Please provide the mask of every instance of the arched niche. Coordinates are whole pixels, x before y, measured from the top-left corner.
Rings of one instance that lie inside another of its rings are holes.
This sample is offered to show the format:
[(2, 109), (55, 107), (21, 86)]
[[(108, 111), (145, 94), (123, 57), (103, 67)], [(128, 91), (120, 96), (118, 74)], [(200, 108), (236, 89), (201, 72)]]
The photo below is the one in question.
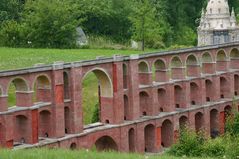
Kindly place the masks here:
[(118, 146), (112, 137), (108, 136), (102, 136), (104, 137), (100, 137), (95, 143), (96, 149), (99, 151), (118, 151)]
[(15, 106), (24, 106), (24, 104), (25, 104), (26, 107), (27, 105), (24, 103), (26, 102), (28, 101), (23, 101), (22, 98), (29, 93), (29, 85), (28, 85), (26, 80), (25, 79), (20, 77), (17, 77), (13, 79), (9, 82), (7, 90), (8, 94), (8, 107)]
[(34, 102), (51, 102), (51, 83), (50, 78), (46, 75), (40, 75), (38, 76), (37, 76), (33, 84), (34, 92), (34, 96), (33, 98)]

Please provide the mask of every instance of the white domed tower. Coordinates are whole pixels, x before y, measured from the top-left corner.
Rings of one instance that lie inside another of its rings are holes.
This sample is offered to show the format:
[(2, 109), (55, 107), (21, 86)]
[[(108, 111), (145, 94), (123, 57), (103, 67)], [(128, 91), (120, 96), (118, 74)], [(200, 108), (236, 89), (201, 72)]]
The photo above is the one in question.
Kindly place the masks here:
[(200, 25), (198, 28), (198, 46), (213, 45), (232, 42), (239, 41), (239, 26), (237, 25), (235, 13), (233, 7), (230, 15), (230, 11), (228, 3), (228, 0), (209, 0), (207, 7), (205, 12), (203, 9), (201, 18)]

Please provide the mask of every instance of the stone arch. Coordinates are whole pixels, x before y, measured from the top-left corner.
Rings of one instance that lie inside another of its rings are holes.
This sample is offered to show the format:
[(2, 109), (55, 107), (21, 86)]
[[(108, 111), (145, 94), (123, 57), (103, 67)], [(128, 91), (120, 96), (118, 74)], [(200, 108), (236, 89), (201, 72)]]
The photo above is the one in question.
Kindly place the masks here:
[(149, 66), (150, 65), (146, 62), (148, 61), (140, 61), (138, 64), (138, 70), (139, 84), (142, 85), (149, 85), (151, 81), (151, 74)]
[(70, 99), (70, 88), (69, 77), (68, 73), (64, 71), (63, 74), (64, 88), (64, 99)]
[(8, 106), (22, 106), (24, 102), (25, 105), (25, 101), (22, 100), (22, 96), (24, 96), (24, 94), (28, 93), (29, 89), (30, 90), (29, 86), (27, 82), (24, 78), (20, 77), (18, 77), (11, 79), (11, 80), (8, 84), (7, 90), (8, 98)]
[(202, 64), (202, 73), (207, 74), (211, 74), (215, 72), (215, 66), (212, 56), (209, 52), (206, 52), (202, 54), (202, 60), (201, 58)]
[(150, 98), (148, 93), (144, 91), (143, 91), (139, 93), (140, 101), (140, 109), (141, 115), (145, 116), (150, 114), (151, 113), (150, 110), (151, 112), (150, 105)]
[(71, 132), (70, 127), (71, 123), (70, 122), (70, 115), (71, 117), (70, 112), (70, 108), (68, 107), (64, 107), (64, 121), (65, 129), (65, 133), (68, 134)]
[(219, 113), (217, 109), (212, 109), (210, 112), (210, 129), (211, 137), (214, 138), (218, 136), (219, 134)]
[(146, 73), (150, 72), (149, 67), (149, 65), (147, 61), (140, 61), (138, 65), (138, 72), (141, 73)]
[(217, 53), (216, 58), (217, 62), (220, 61), (227, 61), (227, 56), (225, 51), (223, 50), (219, 50)]
[(230, 53), (230, 59), (239, 59), (239, 50), (237, 48), (233, 48)]
[(112, 81), (108, 73), (103, 69), (99, 68), (95, 68), (89, 71), (83, 76), (83, 81), (84, 79), (89, 73), (93, 72), (96, 76), (98, 80), (100, 87), (100, 91), (101, 97), (113, 97), (113, 88)]
[(181, 58), (179, 56), (175, 56), (171, 59), (170, 66), (172, 68), (179, 68), (183, 67), (183, 64)]
[(47, 110), (42, 110), (39, 114), (39, 135), (40, 137), (44, 137), (48, 138), (48, 137), (52, 136), (51, 128), (52, 124), (51, 123), (52, 121), (51, 116), (51, 112)]
[(200, 96), (199, 86), (196, 84), (198, 83), (192, 82), (190, 84), (190, 97), (191, 105), (196, 105), (200, 104), (200, 98), (201, 94)]
[(200, 72), (199, 65), (197, 57), (193, 54), (191, 54), (187, 57), (186, 62), (186, 72), (188, 77), (196, 77), (198, 76)]
[(239, 50), (237, 48), (233, 48), (230, 53), (230, 68), (233, 69), (239, 69), (239, 63), (238, 65), (239, 57)]
[(184, 93), (182, 87), (178, 85), (175, 85), (174, 88), (174, 94), (175, 108), (183, 108), (184, 106), (183, 107), (184, 97)]
[(147, 124), (149, 125), (145, 126), (144, 130), (144, 134), (145, 148), (145, 152), (154, 152), (155, 146), (155, 140), (156, 142), (155, 138), (156, 140), (155, 133), (155, 126), (152, 124)]
[(16, 89), (16, 91), (23, 92), (25, 92), (30, 90), (29, 86), (27, 82), (24, 78), (20, 77), (17, 77), (13, 79), (8, 83), (8, 89), (7, 90), (9, 91), (10, 84), (13, 83)]
[(95, 145), (97, 150), (100, 151), (118, 151), (118, 146), (113, 138), (109, 136), (104, 136), (100, 137), (100, 138), (96, 140)]
[[(95, 122), (109, 123), (113, 122), (113, 109), (112, 105), (113, 101), (113, 87), (112, 80), (106, 70), (97, 67), (92, 69), (85, 73), (81, 81), (82, 88), (83, 88), (81, 93), (82, 93), (83, 98), (88, 100), (92, 100), (91, 105), (87, 105), (90, 104), (85, 102), (86, 100), (82, 101), (83, 109), (83, 123), (87, 125), (88, 124), (97, 123)], [(86, 83), (88, 79), (94, 80), (92, 82), (89, 86), (89, 83)], [(89, 92), (93, 95), (90, 99), (89, 97)]]
[(154, 78), (153, 80), (157, 82), (165, 82), (168, 78), (166, 64), (164, 60), (162, 59), (156, 59), (153, 66), (153, 70), (155, 71), (154, 74), (153, 78)]
[(29, 129), (29, 122), (27, 117), (23, 115), (17, 115), (15, 118), (15, 124), (14, 129), (15, 127), (14, 136), (14, 142), (22, 143), (26, 143), (30, 142), (28, 140), (29, 133), (28, 135)]
[(77, 145), (74, 141), (72, 144), (71, 142), (70, 149), (72, 150), (76, 150), (77, 149)]
[(191, 54), (187, 57), (186, 64), (188, 66), (193, 66), (198, 65), (198, 61), (197, 57), (193, 54)]
[(201, 132), (199, 131), (203, 130), (204, 126), (204, 117), (203, 113), (199, 112), (195, 114), (195, 128), (196, 132)]
[(227, 71), (228, 67), (227, 56), (226, 52), (223, 50), (221, 50), (217, 52), (216, 61), (217, 62), (216, 65), (216, 70), (219, 71)]
[(239, 75), (235, 74), (234, 77), (234, 95), (237, 96), (239, 95)]
[(166, 70), (166, 66), (165, 61), (161, 59), (157, 59), (154, 63), (155, 70)]
[(158, 90), (158, 105), (159, 103), (158, 107), (158, 111), (161, 112), (167, 112), (168, 110), (167, 105), (166, 101), (167, 103), (166, 98), (167, 98), (166, 91), (166, 90), (162, 88), (161, 88), (159, 89)]
[(131, 128), (128, 132), (128, 138), (129, 148), (129, 152), (135, 152), (136, 150), (135, 136), (135, 132), (134, 128)]
[(130, 110), (128, 96), (126, 95), (124, 95), (124, 120), (129, 120), (130, 118)]
[(179, 119), (179, 124), (180, 130), (186, 128), (188, 125), (188, 117), (187, 117), (183, 115), (183, 117), (182, 115)]
[(212, 55), (208, 52), (206, 52), (202, 54), (202, 64), (207, 63), (212, 63), (213, 62)]
[(207, 102), (211, 102), (213, 99), (213, 93), (214, 95), (213, 88), (213, 84), (211, 80), (207, 79), (208, 80), (205, 80), (206, 96), (206, 100)]
[(223, 100), (223, 98), (227, 98), (230, 97), (230, 89), (228, 80), (224, 77), (220, 77), (220, 96)]
[(128, 88), (128, 69), (126, 64), (123, 64), (123, 88), (126, 89)]
[(170, 147), (173, 143), (174, 132), (173, 123), (169, 120), (168, 119), (166, 120), (162, 123), (161, 135), (162, 141), (161, 145), (164, 147)]
[(35, 94), (34, 101), (39, 102), (50, 102), (51, 100), (51, 82), (50, 78), (46, 75), (44, 74), (40, 74), (42, 75), (38, 75), (35, 79), (33, 85), (34, 90)]

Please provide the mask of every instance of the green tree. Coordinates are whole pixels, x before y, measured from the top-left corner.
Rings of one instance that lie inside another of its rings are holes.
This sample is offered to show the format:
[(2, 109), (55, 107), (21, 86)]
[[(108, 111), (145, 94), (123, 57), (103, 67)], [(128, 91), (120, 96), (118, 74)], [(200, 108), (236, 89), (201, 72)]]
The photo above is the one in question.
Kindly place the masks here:
[(26, 30), (26, 41), (29, 41), (33, 47), (38, 47), (61, 48), (71, 48), (75, 46), (76, 33), (76, 29), (79, 24), (79, 18), (77, 21), (77, 17), (74, 11), (75, 5), (67, 1), (57, 0), (29, 0), (25, 5), (23, 20), (23, 26)]

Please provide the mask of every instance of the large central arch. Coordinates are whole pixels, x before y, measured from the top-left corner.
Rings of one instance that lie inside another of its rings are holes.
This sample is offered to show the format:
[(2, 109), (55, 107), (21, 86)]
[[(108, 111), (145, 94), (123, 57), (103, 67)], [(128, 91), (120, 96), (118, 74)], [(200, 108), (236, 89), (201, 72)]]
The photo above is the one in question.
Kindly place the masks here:
[(109, 75), (104, 69), (100, 68), (95, 68), (89, 71), (84, 75), (83, 79), (84, 81), (84, 79), (89, 73), (93, 72), (96, 76), (97, 77), (100, 88), (100, 93), (101, 97), (113, 97), (113, 88), (112, 81)]
[[(99, 122), (106, 123), (110, 123), (112, 120), (112, 112), (113, 106), (112, 108), (113, 94), (113, 86), (112, 81), (109, 74), (108, 75), (107, 71), (101, 68), (94, 68), (92, 69), (87, 71), (84, 75), (82, 79), (82, 96), (84, 100), (82, 101), (83, 107), (83, 120), (84, 124), (89, 124)], [(88, 97), (91, 96), (91, 98)]]

